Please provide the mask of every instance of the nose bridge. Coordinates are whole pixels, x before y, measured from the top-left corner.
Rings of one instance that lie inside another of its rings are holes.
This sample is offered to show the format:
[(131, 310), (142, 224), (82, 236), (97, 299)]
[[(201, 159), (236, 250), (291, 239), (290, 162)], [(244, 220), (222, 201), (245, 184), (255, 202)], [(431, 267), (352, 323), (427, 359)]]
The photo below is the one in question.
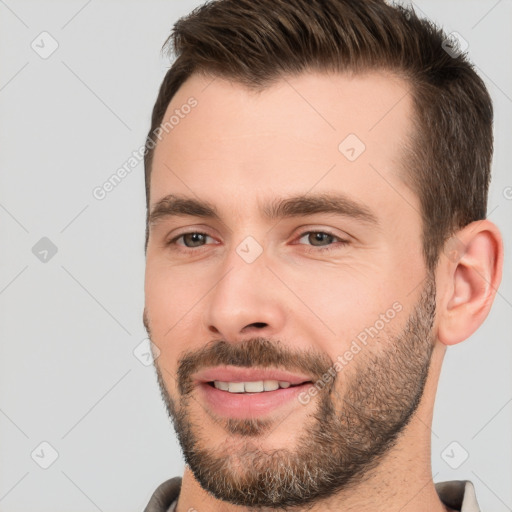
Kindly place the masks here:
[(283, 327), (285, 314), (281, 302), (277, 300), (275, 283), (270, 282), (275, 278), (267, 268), (268, 256), (262, 245), (254, 237), (248, 236), (230, 250), (223, 263), (219, 278), (210, 293), (204, 313), (204, 323), (210, 331), (223, 337), (227, 340), (236, 340), (256, 324), (259, 329), (264, 328), (269, 332), (275, 332)]

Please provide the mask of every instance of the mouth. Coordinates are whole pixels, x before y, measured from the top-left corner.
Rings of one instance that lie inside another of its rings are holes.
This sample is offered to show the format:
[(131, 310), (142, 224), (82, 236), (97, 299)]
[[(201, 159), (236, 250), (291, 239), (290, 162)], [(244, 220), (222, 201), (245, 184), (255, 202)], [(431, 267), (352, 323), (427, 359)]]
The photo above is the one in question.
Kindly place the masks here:
[(205, 370), (196, 374), (194, 380), (200, 396), (200, 400), (204, 402), (205, 408), (218, 416), (243, 419), (265, 416), (285, 408), (302, 406), (297, 398), (300, 393), (305, 391), (313, 384), (313, 380), (310, 376), (291, 373), (279, 370), (231, 367), (218, 367)]
[(269, 392), (281, 389), (285, 389), (302, 385), (305, 383), (295, 384), (285, 381), (267, 380), (240, 382), (225, 382), (215, 380), (217, 381), (208, 382), (207, 384), (216, 388), (217, 389), (231, 393), (242, 393), (247, 394)]

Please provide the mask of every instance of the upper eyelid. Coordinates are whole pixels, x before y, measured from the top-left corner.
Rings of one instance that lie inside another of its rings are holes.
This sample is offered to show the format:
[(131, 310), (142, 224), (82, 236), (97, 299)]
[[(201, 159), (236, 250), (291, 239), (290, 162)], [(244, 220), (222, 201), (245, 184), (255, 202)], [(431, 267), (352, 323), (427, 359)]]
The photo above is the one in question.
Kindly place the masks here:
[[(294, 236), (297, 238), (301, 238), (307, 234), (312, 233), (322, 233), (327, 234), (336, 238), (343, 239), (343, 235), (340, 235), (326, 229), (307, 229), (305, 230), (300, 232), (296, 235)], [(348, 235), (345, 236), (348, 238)]]

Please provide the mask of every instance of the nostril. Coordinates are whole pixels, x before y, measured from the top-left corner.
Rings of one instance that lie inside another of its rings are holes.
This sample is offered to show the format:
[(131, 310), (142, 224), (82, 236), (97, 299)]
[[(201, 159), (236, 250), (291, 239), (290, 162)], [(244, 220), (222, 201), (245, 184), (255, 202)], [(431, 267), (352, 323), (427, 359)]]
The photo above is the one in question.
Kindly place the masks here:
[(267, 326), (267, 324), (262, 322), (259, 322), (251, 324), (252, 325), (259, 328), (262, 328)]

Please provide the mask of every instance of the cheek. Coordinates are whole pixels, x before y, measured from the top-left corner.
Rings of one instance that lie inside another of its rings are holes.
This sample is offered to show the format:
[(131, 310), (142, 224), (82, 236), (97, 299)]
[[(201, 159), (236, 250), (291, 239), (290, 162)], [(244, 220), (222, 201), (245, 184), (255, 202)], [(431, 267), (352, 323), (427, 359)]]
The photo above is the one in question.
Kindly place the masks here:
[[(190, 332), (187, 328), (188, 312), (191, 308), (193, 291), (188, 286), (183, 286), (183, 282), (176, 277), (175, 273), (159, 266), (148, 266), (146, 270), (145, 287), (145, 305), (148, 316), (151, 333), (151, 341), (159, 348), (159, 354), (156, 361), (167, 392), (175, 399), (179, 397), (176, 376), (178, 356), (187, 348), (186, 332)], [(190, 333), (187, 343), (190, 344)]]
[[(310, 330), (311, 339), (317, 340), (319, 347), (333, 359), (342, 354), (349, 348), (354, 340), (358, 340), (361, 346), (378, 339), (387, 339), (392, 331), (398, 331), (403, 321), (403, 301), (396, 301), (401, 294), (397, 287), (397, 280), (384, 274), (382, 269), (378, 272), (374, 269), (367, 268), (367, 272), (341, 267), (299, 275), (290, 278), (295, 284), (294, 289), (304, 305), (295, 310), (296, 317), (301, 317), (300, 324)], [(309, 318), (310, 322), (304, 322), (304, 313)]]
[(191, 277), (190, 270), (185, 270), (163, 264), (152, 264), (148, 261), (145, 278), (145, 304), (148, 314), (153, 342), (159, 347), (162, 356), (168, 361), (172, 360), (171, 356), (176, 357), (187, 345), (184, 334), (189, 333), (188, 345), (190, 345), (190, 334), (195, 323), (197, 331), (197, 319), (193, 323), (194, 313), (205, 293), (204, 288), (208, 284), (203, 284), (202, 280)]

